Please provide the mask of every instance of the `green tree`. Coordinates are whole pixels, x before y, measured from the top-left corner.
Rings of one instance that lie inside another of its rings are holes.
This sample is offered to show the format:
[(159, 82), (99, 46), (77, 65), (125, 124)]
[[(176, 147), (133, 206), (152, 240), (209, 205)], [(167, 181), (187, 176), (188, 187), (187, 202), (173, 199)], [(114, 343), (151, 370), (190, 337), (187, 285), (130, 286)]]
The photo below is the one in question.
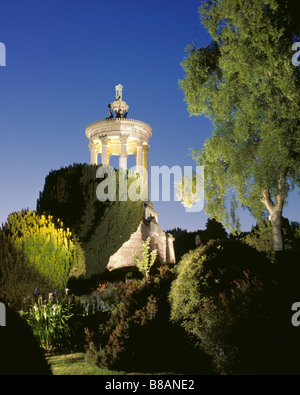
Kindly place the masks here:
[[(268, 220), (265, 224), (256, 224), (256, 226), (253, 226), (251, 232), (245, 236), (245, 242), (249, 245), (256, 248), (259, 251), (271, 253), (270, 258), (272, 257), (273, 248), (272, 237), (272, 232), (271, 225)], [(296, 222), (291, 222), (291, 224), (287, 218), (282, 217), (282, 231), (285, 249), (293, 249), (297, 248), (297, 241), (299, 229), (299, 224)]]
[(217, 221), (213, 218), (208, 218), (207, 222), (206, 223), (206, 227), (205, 236), (207, 240), (218, 239), (225, 239), (227, 238), (227, 234), (225, 229), (221, 223)]
[[(300, 102), (299, 91), (300, 85), (299, 68), (292, 65), (291, 59), (294, 53), (291, 48), (294, 41), (300, 41), (300, 27), (297, 16), (298, 5), (296, 0), (204, 0), (199, 10), (202, 24), (208, 29), (213, 41), (205, 47), (189, 46), (182, 65), (186, 75), (180, 82), (191, 115), (204, 115), (212, 121), (213, 129), (211, 138), (207, 139), (203, 149), (193, 151), (193, 156), (199, 165), (205, 165), (205, 182), (206, 210), (212, 217), (234, 227), (234, 221), (230, 220), (230, 210), (233, 215), (238, 206), (248, 207), (253, 215), (260, 221), (269, 217), (272, 227), (273, 247), (275, 251), (283, 250), (283, 242), (281, 226), (283, 207), (289, 192), (296, 185), (300, 186), (300, 142), (299, 133), (300, 119), (299, 108)], [(228, 199), (232, 199), (231, 211), (228, 207)]]

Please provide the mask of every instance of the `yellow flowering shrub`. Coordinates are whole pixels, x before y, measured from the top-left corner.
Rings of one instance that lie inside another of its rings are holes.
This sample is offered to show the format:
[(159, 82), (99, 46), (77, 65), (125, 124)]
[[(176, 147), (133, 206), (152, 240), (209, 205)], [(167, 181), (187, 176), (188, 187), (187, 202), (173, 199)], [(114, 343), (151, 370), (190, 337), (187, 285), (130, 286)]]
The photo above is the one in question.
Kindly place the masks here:
[[(3, 226), (1, 231), (2, 235), (0, 243), (1, 252), (0, 261), (0, 270), (2, 281), (13, 294), (12, 286), (16, 289), (24, 289), (21, 293), (32, 292), (37, 288), (41, 288), (45, 291), (64, 289), (71, 274), (76, 273), (77, 278), (85, 273), (85, 266), (80, 246), (68, 228), (65, 229), (63, 224), (60, 220), (48, 215), (40, 215), (32, 211), (23, 210), (23, 211), (11, 213), (8, 217), (7, 223)], [(25, 288), (21, 285), (22, 281), (28, 281), (27, 275), (22, 278), (22, 273), (31, 273), (31, 277), (35, 277), (35, 284), (29, 280), (30, 287), (25, 286)]]

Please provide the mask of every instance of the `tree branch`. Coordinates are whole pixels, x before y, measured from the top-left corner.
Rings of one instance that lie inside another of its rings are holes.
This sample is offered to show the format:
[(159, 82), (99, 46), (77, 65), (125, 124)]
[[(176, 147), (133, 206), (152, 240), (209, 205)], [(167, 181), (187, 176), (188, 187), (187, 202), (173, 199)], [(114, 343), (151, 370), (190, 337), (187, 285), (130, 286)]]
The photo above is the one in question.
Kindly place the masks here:
[(275, 206), (270, 196), (269, 190), (267, 189), (262, 192), (262, 196), (261, 202), (265, 205), (268, 210), (270, 214), (271, 216), (274, 210)]

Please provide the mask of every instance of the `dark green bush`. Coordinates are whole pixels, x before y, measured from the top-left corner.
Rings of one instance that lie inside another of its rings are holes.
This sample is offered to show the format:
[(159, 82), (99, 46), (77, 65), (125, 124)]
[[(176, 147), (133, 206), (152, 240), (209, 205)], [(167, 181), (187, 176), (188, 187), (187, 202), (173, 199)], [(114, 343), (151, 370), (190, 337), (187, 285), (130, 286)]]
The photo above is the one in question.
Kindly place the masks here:
[(97, 289), (92, 295), (96, 296), (104, 302), (106, 303), (112, 308), (119, 304), (122, 300), (122, 297), (126, 292), (128, 288), (133, 288), (136, 283), (138, 283), (138, 280), (132, 280), (129, 282), (121, 282), (123, 281), (116, 282), (112, 282), (100, 283), (97, 288)]
[(190, 251), (195, 249), (196, 247), (195, 241), (196, 235), (200, 235), (201, 244), (206, 245), (209, 241), (214, 240), (227, 239), (227, 233), (225, 229), (222, 224), (214, 219), (208, 218), (206, 225), (206, 229), (189, 232), (187, 230), (183, 230), (179, 228), (172, 229), (167, 231), (167, 232), (172, 234), (175, 238), (174, 246), (175, 256), (178, 263), (183, 256), (183, 255)]
[(245, 271), (243, 279), (232, 281), (232, 286), (229, 292), (221, 293), (217, 296), (209, 298), (202, 303), (198, 315), (199, 315), (197, 325), (201, 324), (201, 329), (193, 328), (198, 337), (198, 343), (208, 354), (212, 356), (214, 367), (219, 374), (263, 374), (271, 373), (274, 366), (275, 359), (271, 360), (270, 352), (272, 352), (272, 356), (276, 357), (267, 340), (269, 331), (272, 331), (272, 327), (266, 318), (268, 313), (265, 310), (262, 283), (255, 278), (250, 278), (249, 274)]
[(23, 298), (33, 292), (37, 287), (43, 289), (48, 286), (44, 279), (41, 277), (36, 269), (26, 264), (26, 258), (23, 252), (16, 249), (10, 237), (0, 230), (0, 298), (3, 299), (13, 307), (20, 306)]
[(23, 298), (33, 293), (36, 288), (44, 292), (47, 292), (65, 288), (70, 277), (83, 275), (85, 271), (84, 258), (79, 243), (74, 238), (69, 230), (65, 229), (61, 221), (57, 220), (50, 216), (39, 215), (34, 212), (23, 210), (23, 211), (10, 214), (7, 221), (0, 231), (0, 282), (1, 296), (13, 305), (20, 304)]
[[(96, 192), (97, 187), (101, 180), (96, 178), (97, 165), (75, 164), (73, 166), (50, 172), (46, 178), (44, 188), (40, 195), (37, 204), (37, 212), (47, 212), (56, 217), (61, 218), (64, 222), (78, 238), (85, 253), (86, 261), (86, 279), (104, 272), (110, 258), (137, 229), (142, 220), (144, 205), (142, 201), (133, 202), (129, 200), (125, 201), (119, 201), (119, 187), (117, 181), (116, 190), (117, 201), (113, 202), (109, 201), (101, 202), (97, 199)], [(119, 171), (116, 171), (116, 179), (118, 180)]]
[(95, 362), (100, 366), (112, 369), (118, 369), (127, 371), (168, 372), (195, 373), (195, 372), (208, 373), (211, 366), (209, 360), (193, 350), (189, 340), (180, 327), (171, 323), (169, 319), (170, 313), (170, 307), (168, 301), (168, 295), (174, 274), (170, 269), (162, 268), (159, 277), (152, 277), (150, 281), (144, 279), (135, 281), (128, 286), (120, 304), (112, 312), (110, 318), (106, 325), (99, 328), (98, 333), (89, 334), (87, 354), (87, 360)]
[(272, 282), (273, 269), (265, 256), (254, 249), (240, 242), (232, 240), (225, 241), (215, 241), (185, 255), (179, 265), (178, 276), (172, 285), (170, 295), (172, 320), (181, 324), (186, 331), (196, 336), (197, 340), (196, 345), (210, 355), (217, 372), (223, 374), (246, 374), (278, 372), (280, 358), (276, 351), (271, 333), (277, 330), (273, 320), (274, 306), (272, 306), (275, 286)]
[(134, 354), (139, 340), (138, 333), (143, 326), (150, 323), (157, 314), (157, 300), (148, 288), (146, 280), (141, 280), (136, 282), (129, 288), (124, 297), (123, 302), (116, 306), (107, 325), (104, 335), (109, 337), (104, 347), (100, 352), (100, 366), (112, 368), (132, 367), (133, 358), (136, 359)]
[(31, 329), (27, 323), (21, 318), (17, 312), (6, 306), (6, 326), (0, 328), (1, 333), (0, 340), (0, 348), (1, 352), (0, 365), (0, 375), (50, 375), (52, 374), (50, 366), (48, 365), (43, 352), (37, 340), (34, 336)]
[[(273, 255), (273, 242), (272, 229), (270, 221), (266, 221), (265, 223), (259, 225), (253, 226), (251, 232), (245, 236), (245, 242), (249, 245), (255, 248), (259, 251), (266, 252), (271, 256)], [(287, 249), (295, 248), (299, 244), (300, 236), (300, 227), (299, 223), (293, 221), (290, 223), (288, 219), (283, 217), (282, 220), (282, 232), (284, 244), (284, 248)]]

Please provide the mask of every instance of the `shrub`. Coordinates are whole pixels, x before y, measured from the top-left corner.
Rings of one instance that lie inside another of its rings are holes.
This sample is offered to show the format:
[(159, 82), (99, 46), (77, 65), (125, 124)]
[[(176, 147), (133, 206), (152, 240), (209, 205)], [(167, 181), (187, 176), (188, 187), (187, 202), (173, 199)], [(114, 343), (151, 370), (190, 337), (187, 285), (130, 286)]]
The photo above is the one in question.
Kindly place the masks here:
[(2, 296), (9, 302), (13, 304), (17, 304), (21, 302), (23, 297), (30, 295), (37, 288), (45, 292), (66, 288), (68, 280), (72, 276), (79, 276), (84, 274), (85, 269), (84, 258), (79, 243), (75, 241), (71, 233), (68, 229), (64, 229), (63, 223), (50, 216), (39, 215), (34, 212), (24, 210), (9, 215), (7, 222), (0, 231), (0, 280), (2, 292)]
[[(102, 202), (97, 199), (96, 190), (100, 180), (96, 178), (97, 165), (75, 164), (73, 166), (50, 172), (46, 178), (44, 188), (39, 197), (37, 207), (37, 212), (46, 212), (61, 219), (78, 238), (85, 253), (86, 261), (86, 271), (85, 278), (89, 279), (104, 272), (110, 258), (137, 229), (143, 217), (144, 204), (141, 200), (134, 202), (129, 200), (125, 201), (119, 201), (119, 186), (117, 181), (116, 190), (117, 201), (108, 201)], [(119, 171), (116, 171), (116, 179), (118, 180)], [(128, 185), (134, 180), (130, 178)]]
[(136, 253), (134, 253), (134, 257), (136, 265), (136, 266), (141, 273), (142, 273), (144, 277), (149, 278), (150, 270), (153, 265), (155, 262), (157, 255), (157, 250), (155, 249), (150, 252), (149, 253), (150, 247), (150, 237), (148, 237), (146, 241), (142, 242), (142, 248), (141, 257), (140, 259)]
[(175, 238), (174, 246), (175, 254), (178, 263), (184, 255), (190, 251), (193, 250), (197, 247), (195, 241), (196, 235), (200, 236), (201, 245), (205, 245), (212, 240), (218, 240), (227, 239), (227, 234), (225, 229), (221, 223), (212, 218), (208, 218), (206, 225), (206, 229), (190, 232), (177, 228), (167, 231), (167, 232), (172, 234)]
[(115, 282), (100, 283), (95, 293), (97, 293), (101, 299), (107, 303), (111, 306), (114, 307), (120, 303), (128, 288), (131, 288), (135, 286), (138, 282), (138, 281), (133, 279), (127, 282), (121, 282), (123, 281)]
[[(153, 368), (154, 349), (157, 351), (157, 345), (161, 343), (157, 337), (155, 346), (154, 336), (157, 332), (158, 321), (161, 321), (161, 314), (165, 313), (168, 305), (167, 296), (172, 276), (171, 272), (168, 271), (157, 279), (152, 277), (150, 283), (145, 278), (129, 283), (120, 303), (112, 310), (110, 318), (106, 325), (99, 328), (99, 331), (90, 342), (89, 347), (89, 358), (96, 360), (101, 367), (107, 367), (111, 369), (120, 369), (126, 370), (137, 369), (141, 370), (149, 368), (151, 364)], [(169, 314), (163, 314), (168, 323)], [(161, 335), (164, 336), (163, 328), (161, 328)], [(94, 358), (90, 357), (94, 353)], [(158, 366), (160, 361), (155, 365)]]
[(26, 264), (26, 258), (23, 251), (17, 250), (10, 237), (0, 230), (0, 298), (2, 298), (14, 308), (21, 305), (21, 303), (24, 297), (33, 292), (36, 287), (43, 289), (47, 286), (44, 279), (41, 277), (36, 269)]
[[(254, 226), (249, 234), (245, 238), (245, 242), (249, 245), (255, 248), (259, 251), (267, 252), (271, 258), (273, 254), (273, 244), (272, 227), (270, 221), (266, 221), (265, 223), (258, 225)], [(283, 217), (282, 220), (282, 231), (284, 243), (284, 248), (289, 249), (294, 248), (298, 243), (299, 236), (300, 232), (300, 225), (296, 222), (292, 222), (290, 223), (288, 219)]]
[[(199, 313), (199, 325), (201, 321), (201, 330), (197, 329), (198, 339), (205, 352), (212, 356), (215, 369), (220, 374), (247, 374), (270, 373), (268, 361), (266, 357), (270, 350), (265, 341), (266, 327), (267, 322), (263, 304), (262, 284), (258, 279), (249, 277), (249, 273), (245, 270), (243, 278), (233, 281), (230, 291), (222, 293), (215, 297), (206, 299), (202, 304)], [(269, 324), (267, 329), (272, 330)]]
[(170, 295), (171, 307), (171, 320), (180, 323), (185, 330), (197, 338), (196, 345), (212, 357), (212, 361), (217, 372), (222, 374), (251, 373), (264, 373), (276, 368), (278, 357), (272, 361), (274, 356), (269, 338), (269, 331), (273, 330), (268, 318), (270, 305), (267, 297), (270, 285), (265, 278), (270, 278), (271, 266), (264, 255), (244, 244), (233, 240), (221, 241), (213, 241), (185, 255), (179, 264), (178, 271), (178, 276), (172, 284)]
[(170, 322), (170, 308), (168, 297), (171, 283), (174, 277), (174, 272), (164, 265), (160, 270), (159, 276), (150, 278), (148, 282), (145, 278), (129, 283), (121, 302), (112, 310), (109, 320), (105, 325), (101, 325), (95, 333), (88, 333), (87, 359), (99, 366), (111, 369), (120, 369), (124, 371), (145, 372), (176, 372), (189, 374), (196, 373), (209, 373), (211, 368), (209, 359), (193, 349), (189, 338), (180, 327)]
[(105, 328), (99, 328), (101, 336), (98, 339), (97, 349), (98, 355), (97, 360), (101, 367), (118, 368), (128, 362), (129, 353), (130, 353), (128, 344), (129, 338), (129, 332), (130, 326), (133, 331), (133, 326), (139, 327), (139, 322), (134, 321), (139, 314), (142, 319), (147, 320), (147, 308), (143, 305), (150, 307), (150, 305), (155, 309), (153, 303), (148, 305), (148, 301), (149, 291), (146, 287), (146, 279), (135, 282), (132, 287), (128, 288), (121, 302), (115, 307), (111, 313), (111, 316)]
[(124, 295), (128, 287), (132, 287), (136, 280), (132, 280), (129, 282), (112, 282), (100, 283), (95, 291), (90, 294), (79, 297), (81, 302), (85, 307), (86, 311), (105, 311), (113, 309), (117, 305), (121, 302), (123, 294)]
[(6, 326), (0, 328), (1, 332), (0, 341), (1, 358), (0, 359), (0, 375), (51, 375), (51, 369), (46, 360), (43, 351), (34, 335), (29, 325), (21, 318), (19, 314), (7, 306), (6, 307)]

